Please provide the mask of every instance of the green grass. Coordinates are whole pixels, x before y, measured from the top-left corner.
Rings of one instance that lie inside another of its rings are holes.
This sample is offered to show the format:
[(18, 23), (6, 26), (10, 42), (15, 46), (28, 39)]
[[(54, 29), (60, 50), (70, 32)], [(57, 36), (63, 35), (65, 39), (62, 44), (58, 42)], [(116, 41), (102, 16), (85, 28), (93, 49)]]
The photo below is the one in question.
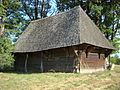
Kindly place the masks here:
[(116, 65), (114, 70), (110, 71), (99, 72), (90, 74), (83, 74), (65, 73), (34, 73), (30, 74), (16, 73), (4, 73), (0, 72), (0, 90), (87, 90), (97, 90), (95, 89), (104, 90), (120, 90), (120, 66)]

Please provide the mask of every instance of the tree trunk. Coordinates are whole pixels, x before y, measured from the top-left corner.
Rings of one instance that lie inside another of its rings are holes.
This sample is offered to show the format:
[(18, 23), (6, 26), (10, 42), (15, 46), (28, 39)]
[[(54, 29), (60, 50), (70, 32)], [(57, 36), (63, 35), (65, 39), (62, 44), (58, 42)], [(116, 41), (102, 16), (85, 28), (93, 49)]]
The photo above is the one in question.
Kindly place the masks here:
[(5, 30), (5, 26), (4, 21), (5, 23), (5, 18), (3, 16), (2, 21), (2, 25), (0, 27), (0, 35), (2, 35), (3, 34)]
[(35, 8), (35, 20), (38, 19), (38, 0), (35, 0), (34, 4)]
[(2, 35), (4, 31), (5, 30), (4, 25), (1, 25), (0, 31), (0, 35)]
[(44, 4), (44, 0), (42, 0), (40, 13), (40, 17), (43, 18), (44, 17), (43, 14), (43, 10)]

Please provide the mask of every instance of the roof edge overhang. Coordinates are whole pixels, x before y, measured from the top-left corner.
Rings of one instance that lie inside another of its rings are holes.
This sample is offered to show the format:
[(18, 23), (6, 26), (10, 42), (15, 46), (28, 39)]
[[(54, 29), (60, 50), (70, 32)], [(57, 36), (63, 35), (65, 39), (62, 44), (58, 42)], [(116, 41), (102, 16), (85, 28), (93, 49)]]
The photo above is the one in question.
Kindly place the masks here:
[(105, 47), (97, 46), (92, 44), (84, 43), (80, 43), (82, 44), (71, 45), (73, 46), (60, 47), (48, 49), (40, 50), (28, 51), (30, 52), (22, 51), (14, 51), (14, 53), (29, 53), (40, 52), (50, 50), (63, 48), (75, 46), (82, 45), (84, 44), (89, 45), (94, 47), (98, 47), (103, 49), (112, 50), (110, 51), (116, 50), (117, 50), (117, 49), (113, 47), (114, 48)]

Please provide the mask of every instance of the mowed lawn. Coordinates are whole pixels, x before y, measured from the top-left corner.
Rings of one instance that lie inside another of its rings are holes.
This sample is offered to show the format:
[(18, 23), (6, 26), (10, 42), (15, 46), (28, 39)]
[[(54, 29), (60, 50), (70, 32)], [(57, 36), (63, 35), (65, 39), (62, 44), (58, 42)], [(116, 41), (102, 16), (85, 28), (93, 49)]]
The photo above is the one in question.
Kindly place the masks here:
[(65, 73), (34, 73), (30, 74), (12, 73), (4, 73), (0, 72), (0, 90), (120, 90), (120, 66), (116, 65), (114, 70), (110, 71), (99, 72), (90, 74), (83, 74)]

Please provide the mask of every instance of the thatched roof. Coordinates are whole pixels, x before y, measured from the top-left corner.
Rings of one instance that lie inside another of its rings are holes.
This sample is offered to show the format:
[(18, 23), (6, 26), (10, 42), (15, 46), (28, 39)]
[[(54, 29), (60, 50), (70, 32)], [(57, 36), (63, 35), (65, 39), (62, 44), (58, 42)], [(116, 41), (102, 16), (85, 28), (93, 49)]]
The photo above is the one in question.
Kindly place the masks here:
[(114, 48), (103, 35), (96, 25), (93, 22), (81, 8), (82, 7), (78, 6), (68, 11), (57, 14), (52, 16), (37, 20), (31, 22), (29, 25), (18, 40), (17, 41), (15, 49), (16, 49), (16, 52), (32, 52), (45, 50), (57, 48), (70, 46), (77, 45), (85, 43), (93, 45), (104, 48), (110, 49), (114, 49)]

